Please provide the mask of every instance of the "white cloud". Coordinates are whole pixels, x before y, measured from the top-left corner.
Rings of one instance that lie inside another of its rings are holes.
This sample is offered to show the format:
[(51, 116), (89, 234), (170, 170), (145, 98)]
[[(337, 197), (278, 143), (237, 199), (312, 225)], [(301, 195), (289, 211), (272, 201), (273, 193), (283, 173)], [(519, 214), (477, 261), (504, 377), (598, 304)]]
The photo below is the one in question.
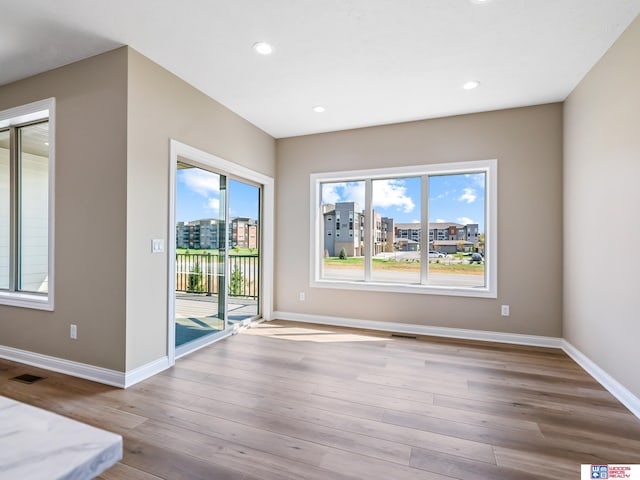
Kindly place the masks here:
[(334, 204), (340, 201), (341, 197), (336, 189), (344, 187), (345, 183), (332, 183), (330, 184), (322, 184), (322, 204)]
[(219, 193), (219, 175), (200, 169), (194, 168), (192, 169), (187, 169), (179, 171), (179, 178), (181, 182), (185, 184), (188, 189), (205, 197), (209, 197), (211, 193)]
[(470, 188), (464, 188), (463, 191), (464, 192), (459, 198), (458, 196), (458, 201), (465, 202), (469, 204), (474, 202), (477, 198), (477, 195), (474, 189)]
[(404, 185), (404, 181), (400, 180), (377, 180), (373, 182), (373, 198), (372, 202), (374, 208), (379, 207), (383, 208), (396, 207), (399, 211), (401, 210), (406, 213), (413, 211), (415, 205), (412, 199), (406, 195), (407, 188)]
[[(372, 190), (373, 197), (372, 201), (373, 207), (386, 208), (394, 207), (398, 210), (408, 213), (414, 210), (415, 205), (411, 197), (407, 196), (407, 190), (403, 180), (376, 180), (372, 182)], [(338, 202), (353, 202), (357, 203), (360, 209), (364, 209), (365, 186), (365, 182), (340, 182), (336, 183), (328, 183), (322, 185), (322, 200), (324, 204), (330, 203), (334, 204)]]
[(447, 221), (443, 219), (439, 218), (437, 219), (436, 219), (435, 223), (447, 223)]
[(178, 171), (178, 181), (184, 184), (187, 189), (206, 198), (206, 202), (202, 207), (218, 212), (220, 208), (220, 180), (217, 174), (196, 168), (191, 168)]
[(354, 202), (358, 204), (359, 209), (364, 209), (365, 186), (364, 182), (350, 182), (345, 185), (343, 190), (343, 194), (345, 199), (342, 201), (350, 202)]
[(414, 219), (411, 223), (417, 224), (422, 222), (419, 220)]
[(364, 204), (364, 191), (365, 187), (364, 182), (340, 182), (336, 183), (328, 183), (322, 185), (322, 204), (334, 204), (340, 202), (354, 202), (358, 204), (359, 208), (363, 208)]
[(457, 217), (457, 222), (464, 225), (473, 224), (478, 223), (467, 217), (459, 217), (458, 219)]
[(209, 198), (207, 203), (207, 207), (215, 211), (219, 211), (220, 207), (220, 202), (219, 198), (212, 197), (210, 198)]

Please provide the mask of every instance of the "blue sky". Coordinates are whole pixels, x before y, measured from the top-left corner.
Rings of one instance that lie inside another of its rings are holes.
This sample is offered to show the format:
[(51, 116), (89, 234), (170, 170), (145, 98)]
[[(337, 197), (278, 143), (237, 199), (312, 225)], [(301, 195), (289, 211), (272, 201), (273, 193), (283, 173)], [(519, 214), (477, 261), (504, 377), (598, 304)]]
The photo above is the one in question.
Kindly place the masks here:
[[(479, 223), (480, 232), (484, 231), (485, 189), (484, 174), (458, 174), (454, 175), (431, 176), (429, 180), (429, 222)], [(411, 178), (373, 181), (373, 208), (383, 216), (393, 217), (396, 223), (419, 223), (421, 215), (420, 194), (420, 178)], [(334, 203), (342, 201), (356, 201), (362, 210), (364, 206), (364, 182), (323, 183), (323, 203)]]
[[(176, 221), (189, 221), (207, 218), (218, 218), (220, 214), (220, 175), (196, 168), (177, 170)], [(259, 205), (259, 191), (257, 187), (233, 180), (229, 180), (229, 189), (230, 217), (245, 217), (258, 219)]]

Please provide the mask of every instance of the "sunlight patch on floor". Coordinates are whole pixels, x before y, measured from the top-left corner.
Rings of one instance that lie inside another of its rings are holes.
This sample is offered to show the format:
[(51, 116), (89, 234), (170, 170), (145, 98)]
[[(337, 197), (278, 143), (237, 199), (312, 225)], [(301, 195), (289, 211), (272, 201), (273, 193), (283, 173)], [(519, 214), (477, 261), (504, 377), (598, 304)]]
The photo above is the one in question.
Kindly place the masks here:
[(298, 326), (294, 327), (269, 323), (263, 323), (243, 332), (243, 334), (265, 336), (285, 340), (314, 342), (319, 343), (360, 342), (365, 342), (388, 341), (388, 338), (346, 332), (344, 331), (333, 331), (329, 329), (319, 329), (311, 327), (302, 327)]

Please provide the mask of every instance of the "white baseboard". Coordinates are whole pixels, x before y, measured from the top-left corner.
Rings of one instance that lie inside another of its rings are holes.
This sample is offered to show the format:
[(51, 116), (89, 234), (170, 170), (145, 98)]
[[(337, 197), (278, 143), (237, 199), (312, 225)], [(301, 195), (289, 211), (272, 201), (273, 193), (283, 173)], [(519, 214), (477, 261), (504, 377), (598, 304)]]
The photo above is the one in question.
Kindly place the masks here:
[(640, 399), (631, 392), (570, 343), (563, 339), (562, 342), (562, 349), (577, 363), (637, 417), (640, 418)]
[(425, 335), (452, 338), (534, 346), (554, 348), (561, 348), (562, 339), (555, 337), (550, 337), (520, 334), (453, 328), (401, 323), (372, 321), (348, 318), (277, 311), (273, 313), (275, 319), (288, 320), (306, 323), (312, 323), (382, 331), (421, 335)]
[(0, 346), (0, 357), (9, 360), (36, 367), (77, 377), (120, 388), (127, 388), (168, 368), (168, 357), (162, 358), (127, 372), (122, 372), (50, 356), (4, 346)]
[(155, 375), (169, 368), (169, 358), (167, 356), (161, 358), (139, 367), (125, 373), (125, 379), (123, 388), (127, 388), (131, 386)]
[(125, 384), (125, 373), (59, 358), (4, 346), (0, 346), (0, 357), (5, 359), (73, 376), (117, 387), (124, 388)]

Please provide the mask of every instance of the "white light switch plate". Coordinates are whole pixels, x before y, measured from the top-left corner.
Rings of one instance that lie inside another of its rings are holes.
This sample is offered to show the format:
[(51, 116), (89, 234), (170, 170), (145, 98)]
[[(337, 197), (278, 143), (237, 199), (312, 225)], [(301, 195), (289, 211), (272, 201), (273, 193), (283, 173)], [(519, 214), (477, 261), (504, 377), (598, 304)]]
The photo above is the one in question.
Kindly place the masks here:
[(163, 253), (164, 251), (164, 240), (162, 239), (153, 239), (152, 242), (152, 253)]

